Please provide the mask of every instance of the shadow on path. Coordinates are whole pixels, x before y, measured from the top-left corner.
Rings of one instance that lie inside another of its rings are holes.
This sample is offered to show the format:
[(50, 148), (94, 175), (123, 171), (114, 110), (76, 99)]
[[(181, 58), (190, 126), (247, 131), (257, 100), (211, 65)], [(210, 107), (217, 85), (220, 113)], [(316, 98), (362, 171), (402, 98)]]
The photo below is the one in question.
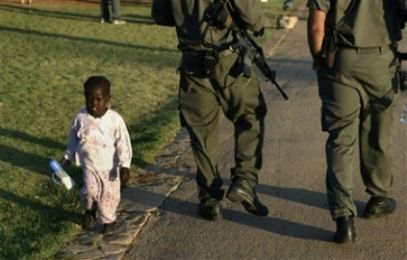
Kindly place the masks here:
[[(332, 234), (331, 232), (321, 228), (278, 218), (270, 216), (268, 217), (257, 217), (250, 214), (229, 209), (224, 209), (224, 221), (226, 220), (249, 226), (270, 232), (286, 236), (294, 237), (309, 240), (318, 240), (325, 241), (330, 240)], [(167, 198), (163, 195), (144, 190), (137, 190), (137, 196), (132, 196), (134, 203), (148, 205), (153, 201), (161, 201), (165, 200), (159, 208), (163, 211), (167, 211), (194, 218), (201, 219), (196, 214), (197, 204), (169, 197)]]
[[(259, 184), (257, 190), (259, 194), (263, 194), (274, 197), (310, 206), (327, 210), (327, 214), (329, 214), (328, 208), (327, 197), (326, 193), (319, 192), (305, 189), (301, 188), (291, 188), (263, 185)], [(358, 200), (354, 201), (359, 213), (360, 213), (366, 203)]]

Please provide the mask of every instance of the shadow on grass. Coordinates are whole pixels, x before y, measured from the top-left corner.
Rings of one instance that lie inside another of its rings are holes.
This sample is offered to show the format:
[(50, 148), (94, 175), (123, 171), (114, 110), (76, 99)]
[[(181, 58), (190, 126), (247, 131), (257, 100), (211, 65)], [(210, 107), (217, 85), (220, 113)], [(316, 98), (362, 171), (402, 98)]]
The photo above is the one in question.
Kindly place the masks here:
[(67, 11), (62, 12), (49, 10), (40, 9), (32, 7), (27, 7), (5, 4), (0, 4), (0, 10), (11, 12), (17, 12), (30, 15), (35, 15), (48, 17), (64, 19), (85, 20), (90, 20), (97, 21), (99, 18), (99, 16), (85, 14), (70, 12), (65, 12)]
[(16, 195), (10, 192), (0, 188), (0, 198), (1, 198), (9, 202), (14, 202), (12, 203), (18, 204), (24, 207), (27, 207), (33, 210), (47, 212), (47, 215), (52, 216), (59, 216), (59, 221), (67, 221), (75, 223), (79, 223), (81, 218), (81, 214), (66, 210), (61, 207), (51, 207), (29, 199)]
[(125, 14), (124, 16), (123, 14), (123, 19), (129, 22), (140, 24), (151, 24), (151, 25), (155, 24), (154, 20), (150, 17), (152, 16), (147, 16), (132, 14)]
[[(30, 254), (40, 251), (39, 247), (41, 244), (41, 237), (48, 236), (52, 233), (56, 234), (60, 234), (65, 231), (66, 225), (62, 222), (69, 222), (79, 224), (81, 219), (81, 215), (77, 213), (63, 209), (62, 207), (54, 207), (45, 205), (39, 202), (22, 197), (0, 188), (0, 200), (4, 200), (9, 204), (17, 204), (26, 210), (28, 209), (41, 212), (46, 218), (39, 220), (42, 222), (30, 223), (32, 222), (38, 220), (37, 218), (27, 220), (27, 223), (22, 223), (20, 219), (20, 225), (11, 227), (13, 229), (12, 236), (8, 235), (8, 237), (1, 241), (0, 258), (3, 259), (25, 259)], [(17, 217), (16, 212), (6, 212), (4, 216), (2, 213), (2, 223), (7, 223), (7, 215), (11, 218)], [(28, 227), (29, 223), (37, 228), (32, 228)], [(15, 222), (13, 219), (11, 223)]]
[[(152, 0), (121, 0), (121, 4), (124, 5), (138, 5), (147, 6), (151, 6), (151, 4)], [(80, 2), (89, 3), (93, 3), (98, 4), (101, 2), (98, 0), (77, 0)]]
[(33, 144), (40, 145), (47, 148), (53, 148), (63, 150), (67, 147), (64, 144), (57, 142), (49, 138), (39, 138), (17, 130), (1, 128), (0, 126), (0, 136), (4, 137), (8, 137), (14, 139), (23, 140), (21, 141), (29, 142)]
[[(60, 19), (81, 20), (92, 21), (98, 22), (101, 16), (97, 15), (93, 15), (71, 12), (63, 11), (58, 11), (42, 9), (31, 7), (26, 7), (7, 4), (0, 4), (0, 10), (11, 12), (17, 12), (29, 15), (35, 15), (39, 16), (55, 18)], [(123, 19), (128, 22), (142, 24), (156, 24), (150, 16), (145, 15), (127, 14), (123, 14)], [(95, 11), (99, 9), (99, 5), (97, 5)], [(99, 4), (99, 0), (97, 3)]]
[[(46, 158), (46, 157), (23, 151), (17, 149), (13, 147), (2, 145), (0, 145), (0, 160), (14, 166), (19, 167), (44, 175), (50, 175), (50, 169), (48, 168), (48, 164), (51, 158)], [(49, 148), (63, 150), (67, 147), (65, 145), (48, 138), (39, 138), (17, 130), (10, 129), (0, 128), (0, 134), (4, 139), (4, 137), (18, 140), (28, 142), (34, 145), (39, 145), (46, 148)]]
[(38, 155), (22, 151), (12, 147), (0, 145), (0, 160), (9, 164), (13, 166), (20, 167), (39, 174), (46, 175), (50, 175), (51, 171), (48, 166), (50, 158), (48, 158)]
[(24, 34), (30, 34), (39, 36), (44, 37), (52, 37), (75, 41), (80, 41), (98, 44), (104, 44), (111, 45), (117, 47), (135, 48), (141, 50), (139, 49), (150, 51), (163, 51), (178, 54), (178, 50), (174, 49), (159, 48), (155, 48), (146, 46), (130, 44), (119, 42), (105, 40), (88, 38), (67, 35), (54, 33), (43, 32), (34, 30), (9, 27), (4, 26), (0, 26), (0, 31), (6, 31)]
[[(130, 65), (139, 64), (158, 69), (167, 67), (175, 69), (178, 64), (180, 54), (177, 49), (139, 45), (92, 38), (80, 37), (67, 35), (56, 33), (43, 32), (35, 30), (8, 27), (0, 25), (0, 31), (5, 32), (9, 32), (15, 34), (39, 36), (36, 38), (26, 37), (27, 43), (31, 45), (46, 46), (54, 38), (66, 40), (66, 42), (55, 44), (64, 44), (58, 47), (59, 51), (51, 54), (49, 48), (44, 48), (40, 47), (36, 51), (44, 57), (57, 58), (60, 54), (64, 60), (68, 54), (69, 57), (76, 56), (83, 58), (88, 56), (92, 58), (97, 57), (100, 61), (109, 60), (116, 60), (122, 64), (127, 63)], [(110, 47), (107, 52), (105, 46)]]
[(151, 116), (147, 116), (136, 124), (130, 125), (128, 126), (130, 134), (132, 144), (133, 148), (133, 160), (132, 164), (136, 165), (138, 167), (142, 168), (146, 167), (149, 163), (145, 159), (145, 157), (141, 151), (151, 151), (157, 149), (157, 144), (162, 144), (163, 138), (162, 134), (166, 132), (164, 128), (170, 124), (174, 117), (169, 114), (177, 113), (178, 100), (177, 98), (173, 98), (163, 105), (157, 110), (152, 113), (151, 112)]

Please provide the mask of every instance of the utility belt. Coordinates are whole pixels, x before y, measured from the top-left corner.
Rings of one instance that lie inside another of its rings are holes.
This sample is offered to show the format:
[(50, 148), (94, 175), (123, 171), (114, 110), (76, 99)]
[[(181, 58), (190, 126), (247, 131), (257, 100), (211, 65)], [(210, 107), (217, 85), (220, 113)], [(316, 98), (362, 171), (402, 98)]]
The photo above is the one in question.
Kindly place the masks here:
[(340, 44), (336, 44), (332, 39), (325, 38), (324, 43), (322, 48), (322, 52), (323, 66), (327, 68), (332, 68), (335, 62), (336, 56), (338, 51), (342, 50), (353, 51), (358, 55), (375, 54), (380, 54), (391, 50), (395, 51), (397, 49), (397, 45), (395, 44), (373, 47), (354, 47)]
[(353, 50), (358, 54), (368, 54), (377, 53), (381, 53), (385, 51), (392, 50), (394, 49), (393, 45), (389, 45), (373, 47), (353, 47), (342, 45), (338, 45), (338, 48), (341, 49), (349, 50)]
[(206, 51), (188, 50), (184, 50), (182, 56), (180, 69), (189, 75), (200, 78), (207, 77), (213, 72), (213, 70), (218, 63), (221, 58), (228, 55), (232, 54), (232, 50), (226, 49), (222, 51), (210, 50)]

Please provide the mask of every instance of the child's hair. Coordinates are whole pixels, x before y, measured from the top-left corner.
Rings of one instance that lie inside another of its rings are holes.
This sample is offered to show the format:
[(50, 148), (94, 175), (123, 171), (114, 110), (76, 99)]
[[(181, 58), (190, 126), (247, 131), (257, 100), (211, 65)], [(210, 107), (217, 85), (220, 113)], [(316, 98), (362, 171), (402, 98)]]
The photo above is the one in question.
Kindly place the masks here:
[(109, 80), (106, 77), (102, 76), (92, 76), (88, 78), (84, 84), (84, 88), (85, 94), (96, 88), (101, 88), (105, 94), (110, 95), (110, 88), (111, 84)]

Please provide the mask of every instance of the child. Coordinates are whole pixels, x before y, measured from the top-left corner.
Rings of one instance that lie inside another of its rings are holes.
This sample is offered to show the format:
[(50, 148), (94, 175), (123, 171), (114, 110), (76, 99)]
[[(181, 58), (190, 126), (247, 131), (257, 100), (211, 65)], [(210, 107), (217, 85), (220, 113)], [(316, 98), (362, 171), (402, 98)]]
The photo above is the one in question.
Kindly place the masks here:
[(132, 156), (132, 149), (128, 131), (124, 121), (118, 113), (108, 108), (111, 97), (109, 80), (103, 76), (92, 76), (84, 83), (84, 91), (86, 102), (86, 106), (81, 109), (74, 119), (69, 136), (69, 141), (66, 153), (61, 161), (61, 165), (68, 165), (74, 159), (83, 170), (84, 185), (81, 190), (81, 198), (86, 209), (83, 222), (84, 228), (88, 229), (95, 225), (96, 221), (96, 211), (98, 211), (99, 220), (104, 226), (104, 233), (110, 232), (116, 219), (116, 213), (120, 200), (120, 187), (125, 185), (129, 179), (130, 167)]

